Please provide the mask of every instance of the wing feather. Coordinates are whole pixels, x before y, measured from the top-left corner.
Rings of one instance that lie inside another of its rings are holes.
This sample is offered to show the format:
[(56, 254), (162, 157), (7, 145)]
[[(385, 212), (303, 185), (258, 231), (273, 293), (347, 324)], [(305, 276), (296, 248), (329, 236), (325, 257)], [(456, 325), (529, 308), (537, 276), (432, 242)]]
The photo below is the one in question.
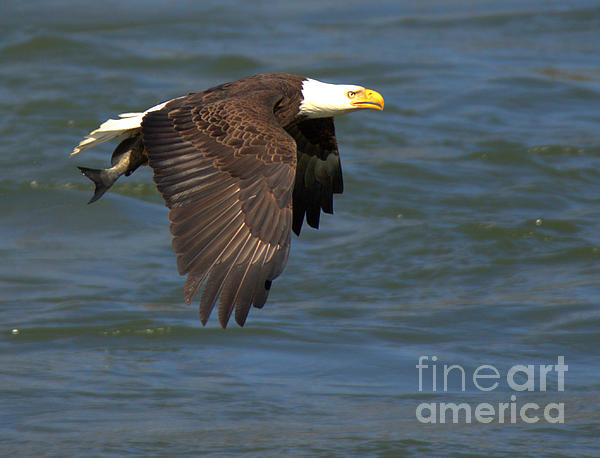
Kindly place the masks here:
[(202, 233), (197, 236), (189, 234), (182, 237), (177, 237), (177, 243), (174, 237), (173, 247), (175, 252), (178, 256), (178, 266), (181, 274), (197, 270), (215, 257), (210, 255), (211, 252), (217, 254), (226, 247), (229, 240), (243, 224), (243, 219), (238, 211), (231, 217), (228, 215), (224, 215), (224, 219), (219, 221), (211, 226)]
[(208, 100), (197, 94), (174, 100), (159, 110), (146, 114), (142, 122), (143, 139), (157, 186), (170, 210), (169, 217), (179, 272), (187, 275), (184, 291), (186, 303), (190, 304), (204, 283), (199, 309), (201, 321), (205, 324), (215, 306), (219, 302), (219, 323), (225, 328), (234, 309), (236, 322), (244, 324), (251, 306), (261, 307), (266, 300), (272, 280), (281, 273), (287, 261), (292, 223), (292, 196), (297, 156), (295, 141), (277, 122), (272, 110), (280, 95), (263, 93), (259, 96), (212, 98)]
[(343, 184), (342, 173), (333, 120), (332, 118), (321, 118), (319, 119), (308, 119), (291, 126), (287, 130), (297, 142), (298, 158), (296, 177), (293, 195), (293, 231), (299, 236), (304, 219), (310, 227), (319, 228), (320, 212), (333, 213), (333, 193), (343, 193)]

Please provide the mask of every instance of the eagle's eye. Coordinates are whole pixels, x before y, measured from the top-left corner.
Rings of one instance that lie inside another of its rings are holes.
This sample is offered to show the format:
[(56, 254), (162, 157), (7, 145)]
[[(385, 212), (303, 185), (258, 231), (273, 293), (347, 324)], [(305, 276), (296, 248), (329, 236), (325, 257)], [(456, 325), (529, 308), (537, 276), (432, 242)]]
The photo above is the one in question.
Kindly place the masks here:
[(357, 92), (352, 91), (348, 91), (350, 92), (347, 92), (347, 96), (348, 98), (352, 98), (355, 97), (356, 93)]

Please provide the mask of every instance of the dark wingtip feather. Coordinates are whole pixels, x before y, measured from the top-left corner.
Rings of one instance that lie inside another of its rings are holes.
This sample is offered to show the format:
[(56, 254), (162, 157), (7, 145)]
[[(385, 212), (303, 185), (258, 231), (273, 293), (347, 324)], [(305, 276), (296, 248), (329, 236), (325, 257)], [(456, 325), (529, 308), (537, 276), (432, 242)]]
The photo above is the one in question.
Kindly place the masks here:
[(219, 318), (219, 323), (222, 329), (226, 329), (227, 328), (228, 320), (229, 322), (229, 317), (225, 318), (222, 318), (220, 315)]
[(200, 320), (203, 326), (206, 326), (207, 322), (208, 322), (209, 316), (205, 316), (202, 312), (202, 310), (199, 311), (200, 319)]
[(306, 215), (306, 220), (309, 226), (314, 227), (312, 228), (318, 229), (320, 220), (320, 207), (318, 203), (312, 205), (307, 208)]
[(292, 229), (294, 233), (298, 236), (300, 235), (303, 222), (305, 217), (306, 207), (302, 199), (294, 196), (293, 210), (292, 225)]
[(294, 233), (298, 236), (300, 236), (302, 225), (304, 216), (303, 214), (302, 220), (298, 223), (295, 218), (293, 224), (292, 228)]
[(257, 292), (255, 294), (253, 302), (253, 306), (260, 309), (264, 306), (268, 297), (272, 282), (271, 280), (265, 280), (264, 288), (257, 288)]
[(247, 312), (246, 315), (240, 316), (236, 313), (235, 318), (236, 323), (241, 327), (243, 327), (246, 321), (247, 316)]

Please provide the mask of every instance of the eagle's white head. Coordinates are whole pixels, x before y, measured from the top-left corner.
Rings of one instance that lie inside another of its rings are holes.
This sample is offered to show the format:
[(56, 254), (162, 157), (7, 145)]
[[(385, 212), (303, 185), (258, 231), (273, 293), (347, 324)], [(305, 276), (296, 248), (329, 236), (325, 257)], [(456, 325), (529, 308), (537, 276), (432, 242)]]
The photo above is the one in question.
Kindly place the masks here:
[(335, 116), (357, 110), (369, 108), (379, 110), (383, 110), (384, 106), (384, 99), (378, 92), (355, 85), (329, 84), (312, 79), (308, 79), (303, 82), (302, 91), (303, 100), (300, 105), (299, 114), (304, 115), (310, 118), (322, 118)]

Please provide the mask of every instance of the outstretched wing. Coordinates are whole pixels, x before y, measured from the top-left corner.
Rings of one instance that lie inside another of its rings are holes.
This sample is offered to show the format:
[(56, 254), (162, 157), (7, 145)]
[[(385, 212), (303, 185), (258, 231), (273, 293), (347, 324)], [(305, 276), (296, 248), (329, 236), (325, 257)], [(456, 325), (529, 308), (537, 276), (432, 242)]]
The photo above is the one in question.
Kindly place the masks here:
[(286, 129), (297, 143), (298, 159), (293, 196), (293, 230), (299, 236), (305, 215), (307, 223), (312, 227), (319, 228), (320, 209), (327, 213), (333, 213), (333, 193), (343, 193), (343, 183), (341, 166), (335, 133), (333, 118), (306, 119)]
[(272, 110), (278, 99), (277, 94), (256, 92), (244, 98), (226, 98), (206, 103), (201, 93), (170, 101), (163, 109), (146, 114), (142, 123), (143, 139), (157, 186), (170, 210), (171, 231), (180, 274), (186, 274), (185, 299), (188, 306), (206, 279), (200, 303), (200, 320), (205, 324), (215, 304), (219, 300), (218, 318), (221, 326), (225, 327), (235, 307), (235, 321), (243, 326), (251, 306), (263, 307), (272, 281), (283, 271), (289, 253), (292, 218), (292, 194), (296, 162), (296, 142), (279, 126)]

